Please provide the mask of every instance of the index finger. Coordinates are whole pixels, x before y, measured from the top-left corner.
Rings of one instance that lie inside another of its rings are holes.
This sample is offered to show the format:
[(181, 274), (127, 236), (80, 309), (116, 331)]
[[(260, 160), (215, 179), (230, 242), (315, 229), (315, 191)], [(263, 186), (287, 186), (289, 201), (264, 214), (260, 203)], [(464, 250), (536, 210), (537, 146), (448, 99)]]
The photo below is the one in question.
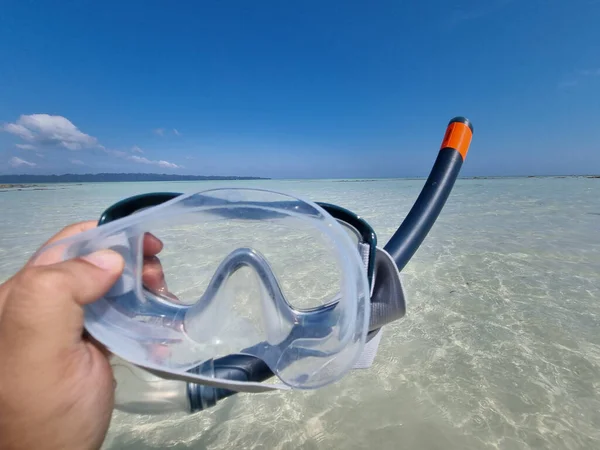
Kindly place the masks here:
[(154, 256), (161, 252), (163, 248), (163, 242), (151, 233), (145, 232), (143, 240), (143, 253), (144, 257), (149, 257)]

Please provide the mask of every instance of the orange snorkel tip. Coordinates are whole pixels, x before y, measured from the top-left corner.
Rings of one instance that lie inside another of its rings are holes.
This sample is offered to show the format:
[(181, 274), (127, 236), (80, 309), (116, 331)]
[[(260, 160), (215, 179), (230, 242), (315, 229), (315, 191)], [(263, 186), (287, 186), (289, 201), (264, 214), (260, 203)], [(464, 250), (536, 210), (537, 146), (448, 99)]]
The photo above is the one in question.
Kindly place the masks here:
[(419, 247), (429, 232), (439, 215), (453, 187), (469, 149), (473, 134), (473, 127), (469, 120), (463, 117), (455, 117), (449, 122), (436, 160), (428, 178), (417, 200), (401, 225), (384, 248), (388, 251), (395, 261), (401, 272)]
[(473, 132), (473, 127), (471, 123), (467, 118), (461, 117), (455, 117), (448, 124), (440, 149), (451, 148), (456, 150), (461, 154), (463, 161), (465, 160), (472, 140)]

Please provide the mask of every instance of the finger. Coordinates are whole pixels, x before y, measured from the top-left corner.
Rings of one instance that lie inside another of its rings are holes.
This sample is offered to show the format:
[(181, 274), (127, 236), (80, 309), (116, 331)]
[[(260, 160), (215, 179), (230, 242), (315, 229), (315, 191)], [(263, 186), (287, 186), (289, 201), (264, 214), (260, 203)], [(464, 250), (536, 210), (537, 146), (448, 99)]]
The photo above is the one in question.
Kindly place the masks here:
[(163, 242), (151, 233), (145, 233), (144, 237), (143, 246), (143, 252), (144, 256), (154, 256), (161, 252), (163, 248)]
[(156, 292), (160, 292), (161, 290), (166, 288), (165, 276), (159, 258), (155, 256), (144, 257), (144, 260), (142, 270), (142, 281), (145, 287), (150, 290)]
[(144, 262), (142, 270), (142, 282), (146, 289), (158, 294), (174, 299), (179, 299), (175, 295), (169, 292), (166, 281), (164, 272), (159, 258), (155, 256), (144, 257)]
[[(47, 241), (40, 247), (41, 249), (58, 241), (81, 233), (96, 227), (98, 222), (94, 221), (84, 221), (67, 226)], [(62, 260), (62, 256), (65, 248), (56, 247), (35, 255), (27, 262), (26, 267), (33, 265), (46, 265), (53, 264)]]
[(103, 250), (83, 257), (45, 266), (34, 266), (24, 270), (12, 279), (3, 315), (0, 320), (0, 339), (22, 349), (28, 346), (35, 346), (41, 351), (46, 351), (50, 355), (55, 355), (81, 341), (83, 329), (83, 310), (81, 306), (93, 302), (107, 293), (123, 271), (124, 261), (120, 255), (110, 250)]
[[(64, 228), (43, 244), (41, 248), (47, 245), (49, 245), (59, 240), (88, 230), (96, 226), (96, 221), (85, 221), (70, 225)], [(62, 249), (54, 249), (54, 251), (45, 252), (40, 254), (34, 254), (26, 263), (23, 267), (30, 267), (36, 265), (41, 265), (52, 264), (61, 260), (62, 253)], [(8, 280), (0, 286), (0, 317), (1, 317), (5, 301), (10, 280)]]

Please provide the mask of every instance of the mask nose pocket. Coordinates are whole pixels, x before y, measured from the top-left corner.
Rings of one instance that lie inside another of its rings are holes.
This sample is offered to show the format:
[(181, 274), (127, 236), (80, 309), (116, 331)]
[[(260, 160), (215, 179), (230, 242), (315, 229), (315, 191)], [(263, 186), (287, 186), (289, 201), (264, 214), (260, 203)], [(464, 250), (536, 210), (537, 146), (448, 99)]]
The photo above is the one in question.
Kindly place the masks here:
[(276, 277), (264, 256), (250, 248), (240, 248), (230, 253), (219, 266), (200, 300), (186, 311), (184, 322), (184, 328), (187, 336), (199, 344), (209, 343), (216, 347), (217, 353), (222, 354), (241, 352), (252, 342), (258, 344), (252, 351), (260, 351), (261, 347), (272, 347), (283, 341), (290, 334), (294, 324), (294, 315), (286, 302)]

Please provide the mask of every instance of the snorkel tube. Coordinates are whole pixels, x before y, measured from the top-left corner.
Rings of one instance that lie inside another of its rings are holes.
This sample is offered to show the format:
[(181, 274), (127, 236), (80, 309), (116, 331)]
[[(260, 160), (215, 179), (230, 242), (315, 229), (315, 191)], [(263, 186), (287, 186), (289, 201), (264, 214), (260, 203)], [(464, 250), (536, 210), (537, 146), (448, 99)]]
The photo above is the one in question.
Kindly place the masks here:
[[(369, 327), (369, 338), (373, 338), (379, 334), (381, 327), (404, 316), (405, 312), (404, 294), (399, 279), (399, 274), (414, 255), (430, 231), (446, 203), (466, 157), (472, 138), (473, 128), (469, 120), (457, 116), (449, 122), (436, 160), (418, 198), (403, 222), (384, 247), (376, 251), (376, 237), (374, 232), (364, 220), (350, 212), (333, 205), (319, 203), (327, 212), (358, 229), (372, 250), (368, 257), (366, 270), (375, 272), (372, 283), (371, 312)], [(117, 381), (116, 404), (117, 409), (135, 413), (161, 413), (177, 411), (196, 412), (212, 407), (220, 400), (237, 393), (237, 391), (170, 379), (164, 379), (141, 368), (118, 362), (113, 367)], [(274, 376), (266, 363), (257, 357), (244, 354), (234, 354), (206, 362), (191, 371), (199, 375), (244, 382), (263, 382)], [(140, 207), (150, 207), (169, 200), (181, 194), (171, 193), (158, 193), (138, 199), (136, 208), (131, 208), (131, 199), (122, 202), (103, 215), (99, 224), (130, 214)]]
[(460, 171), (467, 154), (472, 139), (473, 127), (469, 120), (463, 117), (456, 117), (449, 123), (437, 158), (426, 182), (417, 200), (401, 225), (384, 247), (394, 259), (399, 271), (402, 271), (423, 242), (438, 217), (448, 198)]

